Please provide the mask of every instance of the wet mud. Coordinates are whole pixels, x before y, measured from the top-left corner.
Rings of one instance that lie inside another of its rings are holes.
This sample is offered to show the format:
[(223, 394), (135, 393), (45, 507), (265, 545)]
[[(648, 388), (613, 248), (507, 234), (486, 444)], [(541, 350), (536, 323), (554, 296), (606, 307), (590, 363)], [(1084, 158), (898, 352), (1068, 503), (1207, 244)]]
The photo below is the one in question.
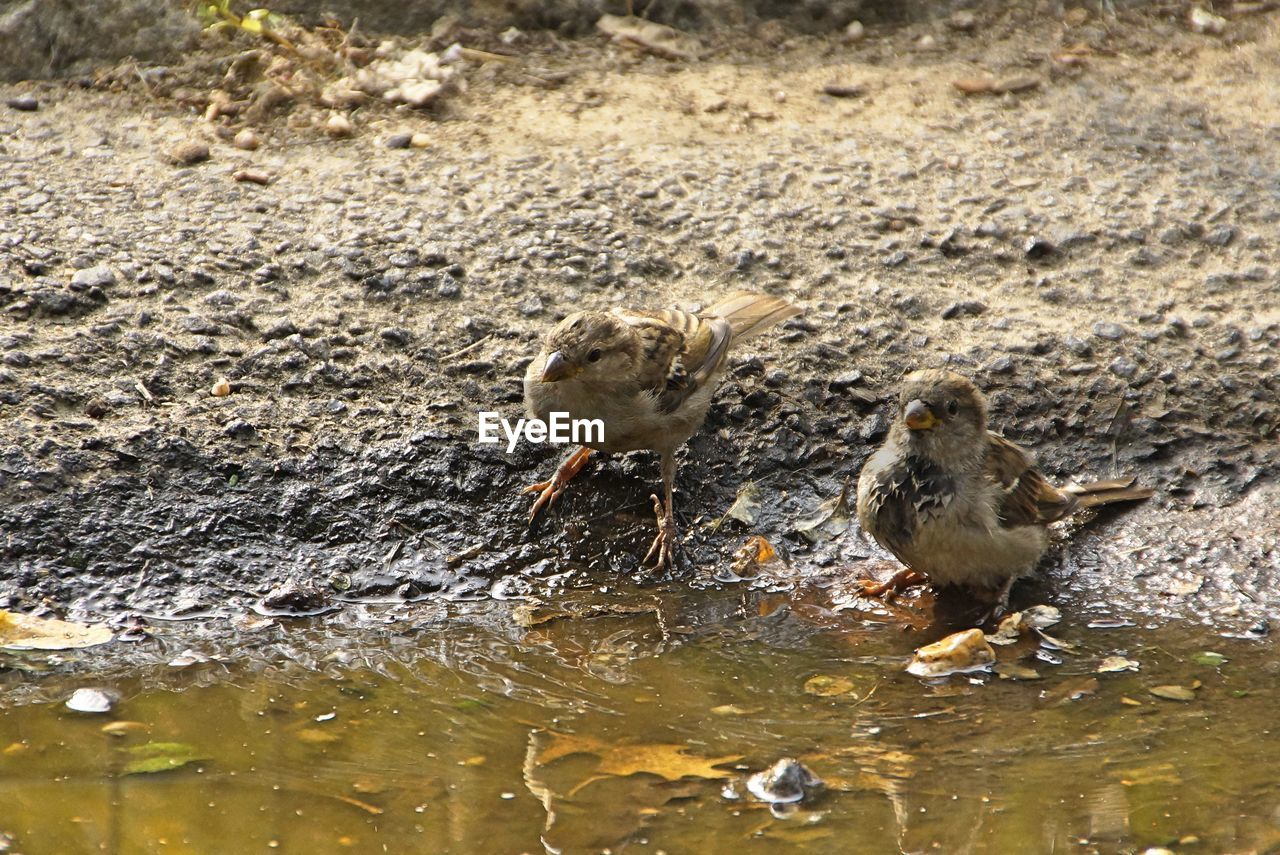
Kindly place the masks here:
[[(211, 162), (177, 169), (160, 153), (209, 130), (170, 101), (38, 85), (39, 111), (0, 113), (0, 141), (10, 165), (0, 191), (0, 607), (143, 622), (241, 613), (287, 584), (304, 584), (349, 611), (368, 601), (546, 598), (629, 579), (644, 585), (733, 586), (724, 573), (747, 536), (764, 535), (787, 559), (759, 587), (848, 578), (887, 559), (855, 530), (815, 543), (797, 528), (837, 493), (883, 436), (896, 378), (914, 367), (945, 364), (972, 376), (990, 397), (992, 425), (1032, 450), (1059, 481), (1132, 473), (1159, 492), (1143, 506), (1105, 513), (1063, 541), (1014, 598), (1138, 621), (1196, 620), (1228, 633), (1262, 632), (1280, 593), (1276, 540), (1280, 345), (1280, 115), (1253, 96), (1275, 74), (1276, 20), (1265, 14), (1237, 24), (1234, 45), (1190, 34), (1159, 20), (1089, 37), (1131, 53), (1099, 53), (1081, 75), (1050, 76), (1038, 90), (990, 98), (963, 97), (950, 84), (975, 66), (1001, 69), (1073, 35), (1028, 27), (939, 35), (946, 50), (920, 47), (924, 24), (884, 32), (863, 47), (799, 35), (773, 55), (730, 50), (730, 61), (692, 64), (633, 58), (589, 39), (529, 60), (563, 71), (567, 82), (551, 92), (484, 75), (444, 117), (372, 112), (348, 142), (280, 124), (255, 154), (215, 142)], [(786, 295), (807, 311), (733, 357), (704, 428), (682, 453), (676, 489), (689, 566), (660, 578), (637, 566), (654, 530), (648, 497), (658, 483), (656, 459), (641, 454), (592, 462), (537, 532), (527, 531), (521, 486), (547, 477), (562, 450), (478, 444), (476, 411), (519, 415), (522, 369), (553, 322), (579, 306), (702, 304), (740, 287)], [(427, 151), (386, 149), (387, 134), (423, 127), (436, 138)], [(749, 482), (761, 491), (753, 523), (724, 517)], [(822, 94), (832, 78), (868, 87), (855, 103)], [(229, 174), (247, 165), (270, 171), (269, 187), (232, 182)]]

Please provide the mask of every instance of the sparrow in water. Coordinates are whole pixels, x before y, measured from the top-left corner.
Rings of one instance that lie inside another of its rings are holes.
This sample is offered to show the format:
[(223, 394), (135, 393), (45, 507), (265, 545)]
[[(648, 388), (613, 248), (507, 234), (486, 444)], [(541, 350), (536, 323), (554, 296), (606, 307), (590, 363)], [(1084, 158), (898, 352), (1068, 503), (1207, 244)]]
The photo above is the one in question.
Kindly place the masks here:
[(524, 401), (529, 415), (546, 421), (552, 412), (568, 413), (570, 419), (601, 419), (604, 439), (577, 449), (562, 463), (551, 480), (528, 487), (524, 492), (539, 494), (530, 514), (530, 524), (557, 499), (569, 481), (583, 468), (593, 450), (623, 452), (646, 449), (660, 452), (665, 502), (652, 495), (659, 532), (643, 562), (672, 567), (677, 536), (671, 497), (676, 469), (675, 452), (703, 423), (729, 350), (738, 343), (802, 312), (781, 298), (738, 292), (699, 314), (673, 309), (650, 312), (622, 309), (577, 312), (565, 318), (548, 336), (540, 353), (529, 365), (524, 380)]
[(1047, 526), (1083, 508), (1150, 497), (1152, 490), (1135, 486), (1132, 478), (1057, 489), (1048, 483), (1026, 450), (988, 430), (985, 398), (968, 379), (947, 370), (927, 370), (910, 373), (903, 381), (896, 417), (884, 444), (866, 461), (858, 481), (857, 514), (862, 528), (907, 567), (884, 584), (866, 583), (864, 594), (876, 596), (926, 582), (996, 592), (996, 603), (1004, 605), (1014, 582), (1034, 569), (1048, 546)]

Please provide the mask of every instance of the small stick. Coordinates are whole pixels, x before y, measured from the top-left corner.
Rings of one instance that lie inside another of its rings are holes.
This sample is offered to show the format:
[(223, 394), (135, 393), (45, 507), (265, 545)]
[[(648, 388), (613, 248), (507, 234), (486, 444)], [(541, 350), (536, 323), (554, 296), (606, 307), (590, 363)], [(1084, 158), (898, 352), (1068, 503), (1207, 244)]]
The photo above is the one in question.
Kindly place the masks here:
[(486, 335), (480, 339), (456, 351), (439, 358), (441, 362), (459, 357), (468, 353), (487, 341), (494, 335), (492, 333)]

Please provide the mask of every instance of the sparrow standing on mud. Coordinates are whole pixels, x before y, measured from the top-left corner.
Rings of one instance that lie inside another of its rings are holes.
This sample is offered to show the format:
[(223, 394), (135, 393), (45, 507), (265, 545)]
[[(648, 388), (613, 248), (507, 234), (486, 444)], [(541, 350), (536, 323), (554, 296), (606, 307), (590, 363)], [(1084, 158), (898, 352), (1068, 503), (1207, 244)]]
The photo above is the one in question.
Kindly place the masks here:
[(603, 441), (576, 449), (560, 466), (551, 480), (525, 489), (539, 494), (530, 514), (530, 524), (552, 504), (594, 451), (619, 452), (648, 449), (660, 452), (665, 503), (652, 495), (659, 531), (644, 561), (654, 558), (657, 567), (673, 565), (676, 534), (672, 497), (676, 464), (674, 451), (702, 425), (730, 347), (802, 312), (783, 299), (741, 292), (725, 299), (699, 315), (673, 309), (651, 312), (615, 308), (612, 312), (584, 311), (567, 316), (548, 336), (540, 353), (528, 366), (523, 384), (527, 414), (545, 421), (551, 412), (567, 412), (571, 419), (600, 419), (604, 424)]
[(1153, 491), (1133, 486), (1133, 478), (1058, 489), (1050, 486), (1027, 451), (987, 429), (986, 400), (969, 380), (946, 370), (916, 371), (904, 379), (897, 416), (885, 442), (863, 466), (857, 487), (857, 514), (862, 528), (908, 567), (882, 585), (866, 583), (864, 594), (875, 596), (925, 582), (997, 592), (997, 603), (1004, 605), (1015, 580), (1033, 570), (1048, 546), (1047, 524), (1063, 519), (1080, 508), (1148, 498)]

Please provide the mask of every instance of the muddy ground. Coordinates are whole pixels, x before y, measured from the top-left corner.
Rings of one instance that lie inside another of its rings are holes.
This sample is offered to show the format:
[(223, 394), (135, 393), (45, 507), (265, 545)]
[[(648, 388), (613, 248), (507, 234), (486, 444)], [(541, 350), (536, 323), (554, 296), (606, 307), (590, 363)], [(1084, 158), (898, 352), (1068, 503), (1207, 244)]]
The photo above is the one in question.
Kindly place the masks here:
[[(774, 31), (706, 36), (711, 52), (699, 63), (638, 56), (594, 38), (529, 37), (516, 61), (471, 70), (468, 90), (431, 115), (372, 107), (355, 112), (355, 138), (330, 140), (295, 114), (258, 125), (265, 144), (253, 153), (230, 146), (194, 111), (137, 85), (106, 91), (61, 82), (3, 87), (0, 96), (34, 95), (38, 111), (0, 110), (0, 608), (129, 618), (235, 612), (287, 580), (310, 580), (331, 599), (516, 596), (634, 576), (653, 531), (648, 496), (657, 482), (656, 460), (642, 454), (595, 464), (532, 538), (518, 487), (547, 475), (560, 451), (477, 445), (476, 411), (520, 412), (520, 378), (542, 332), (578, 307), (704, 305), (719, 293), (747, 287), (793, 298), (807, 313), (734, 357), (705, 429), (688, 444), (676, 485), (691, 564), (674, 582), (712, 586), (747, 534), (764, 534), (790, 557), (786, 580), (860, 574), (885, 557), (856, 534), (813, 545), (795, 530), (857, 470), (886, 429), (884, 403), (909, 367), (949, 364), (989, 391), (994, 425), (1032, 449), (1059, 480), (1132, 472), (1159, 490), (1152, 502), (1098, 519), (1047, 560), (1043, 577), (1015, 594), (1096, 614), (1204, 621), (1226, 632), (1263, 631), (1280, 602), (1277, 550), (1280, 291), (1280, 18), (1274, 12), (1236, 18), (1223, 37), (1191, 33), (1181, 19), (1144, 11), (1067, 23), (1051, 14), (986, 12), (966, 31), (933, 21), (873, 31), (860, 43)], [(952, 82), (981, 74), (1035, 76), (1039, 88), (1001, 95), (962, 96)], [(762, 489), (757, 522), (719, 521), (747, 481)], [(211, 161), (178, 168), (162, 154), (191, 138), (211, 143)], [(390, 135), (425, 131), (427, 148), (389, 149)], [(267, 187), (231, 179), (243, 167), (268, 173)], [(823, 94), (828, 82), (854, 88), (853, 98)], [(1072, 45), (1080, 61), (1052, 58)]]

